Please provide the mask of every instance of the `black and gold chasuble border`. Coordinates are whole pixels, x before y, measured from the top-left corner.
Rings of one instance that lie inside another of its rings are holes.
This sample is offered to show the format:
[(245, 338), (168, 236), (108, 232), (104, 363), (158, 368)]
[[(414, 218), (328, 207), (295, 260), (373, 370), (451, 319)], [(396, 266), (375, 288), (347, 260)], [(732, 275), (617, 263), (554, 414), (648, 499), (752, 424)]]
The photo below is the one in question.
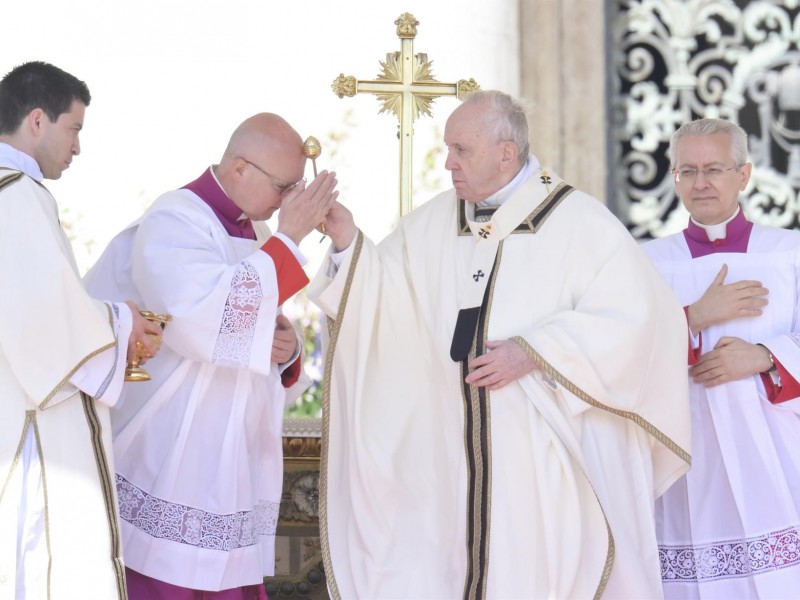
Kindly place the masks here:
[(485, 598), (489, 565), (489, 548), (491, 525), (491, 423), (489, 390), (485, 387), (471, 386), (464, 381), (469, 372), (468, 361), (484, 353), (493, 296), (495, 285), (503, 250), (503, 241), (499, 245), (481, 308), (471, 350), (468, 357), (460, 363), (465, 420), (465, 448), (468, 473), (467, 498), (467, 571), (463, 596), (469, 600)]
[[(326, 323), (329, 336), (328, 350), (325, 357), (324, 372), (322, 380), (322, 440), (328, 440), (330, 429), (330, 384), (332, 373), (333, 358), (345, 313), (356, 268), (362, 250), (364, 237), (362, 232), (358, 230), (353, 254), (345, 283), (343, 294), (335, 320), (327, 318)], [(328, 531), (328, 512), (327, 508), (328, 488), (328, 444), (324, 442), (321, 446), (320, 473), (320, 492), (319, 513), (321, 554), (329, 592), (333, 600), (341, 600), (332, 564)]]
[[(11, 185), (16, 182), (21, 180), (24, 176), (23, 172), (16, 171), (12, 171), (10, 174), (0, 177), (0, 191)], [(0, 169), (1, 171), (6, 169)]]
[(105, 504), (107, 521), (110, 539), (110, 558), (115, 574), (118, 600), (128, 600), (125, 575), (121, 546), (121, 533), (118, 525), (119, 521), (116, 506), (113, 475), (110, 470), (109, 463), (102, 440), (102, 427), (97, 412), (94, 399), (81, 391), (81, 396), (86, 420), (91, 436), (92, 447)]
[[(560, 182), (556, 187), (513, 231), (514, 234), (525, 233), (535, 234), (547, 219), (564, 199), (574, 190), (574, 187), (564, 182)], [(467, 219), (466, 210), (467, 202), (458, 198), (457, 225), (458, 236), (471, 236), (472, 234)]]
[(38, 185), (41, 188), (49, 192), (42, 182), (38, 181), (21, 171), (0, 167), (0, 171), (9, 171), (9, 174), (2, 177), (0, 177), (0, 191), (16, 182), (21, 181), (26, 178)]

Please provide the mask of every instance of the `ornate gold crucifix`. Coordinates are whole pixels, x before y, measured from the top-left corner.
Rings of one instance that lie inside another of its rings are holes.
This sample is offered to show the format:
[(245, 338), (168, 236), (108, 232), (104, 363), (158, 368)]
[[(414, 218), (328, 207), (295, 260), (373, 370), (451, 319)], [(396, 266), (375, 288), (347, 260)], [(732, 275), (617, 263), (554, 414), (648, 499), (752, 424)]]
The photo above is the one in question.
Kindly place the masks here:
[(441, 83), (434, 78), (431, 69), (432, 61), (428, 61), (426, 54), (413, 52), (413, 41), (416, 36), (419, 23), (411, 13), (404, 13), (394, 22), (397, 27), (397, 34), (401, 41), (401, 52), (386, 53), (386, 62), (379, 61), (382, 71), (375, 80), (357, 80), (352, 76), (341, 75), (332, 82), (332, 90), (341, 98), (345, 96), (351, 97), (358, 93), (374, 93), (383, 105), (379, 113), (392, 112), (399, 118), (400, 160), (400, 199), (399, 216), (409, 213), (412, 207), (412, 160), (413, 120), (421, 114), (431, 115), (431, 105), (435, 98), (442, 96), (455, 96), (460, 99), (466, 94), (481, 89), (474, 79), (460, 80), (456, 83)]

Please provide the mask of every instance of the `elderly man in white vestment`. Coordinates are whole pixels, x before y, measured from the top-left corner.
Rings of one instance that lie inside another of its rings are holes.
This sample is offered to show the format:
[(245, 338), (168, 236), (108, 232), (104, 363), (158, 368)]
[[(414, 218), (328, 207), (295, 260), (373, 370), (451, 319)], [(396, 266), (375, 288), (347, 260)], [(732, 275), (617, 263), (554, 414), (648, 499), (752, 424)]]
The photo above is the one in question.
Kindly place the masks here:
[(692, 469), (661, 498), (657, 506), (657, 528), (665, 596), (673, 598), (792, 598), (800, 592), (800, 343), (800, 232), (760, 226), (747, 220), (738, 202), (739, 192), (746, 188), (753, 168), (747, 157), (747, 135), (737, 124), (720, 119), (703, 119), (685, 124), (671, 138), (670, 153), (677, 193), (691, 216), (685, 231), (645, 244), (644, 248), (685, 305), (691, 342), (688, 355), (694, 459)]
[[(298, 395), (301, 360), (297, 333), (280, 311), (284, 301), (308, 284), (299, 242), (320, 224), (337, 195), (335, 174), (323, 171), (307, 187), (303, 175), (306, 161), (300, 136), (283, 118), (264, 112), (245, 120), (234, 132), (220, 162), (207, 168), (196, 180), (160, 196), (139, 220), (118, 235), (85, 278), (87, 286), (113, 298), (131, 295), (152, 310), (172, 314), (158, 362), (149, 369), (152, 379), (129, 389), (112, 418), (124, 550), (130, 600), (238, 599), (265, 598), (263, 577), (274, 573), (274, 544), (282, 487), (282, 425), (287, 393)], [(279, 209), (277, 232), (272, 236), (264, 221)]]
[(376, 247), (356, 229), (350, 212), (337, 203), (324, 222), (333, 242), (332, 254), (311, 285), (309, 294), (328, 316), (322, 503), (323, 552), (331, 594), (343, 598), (656, 598), (661, 594), (653, 503), (689, 466), (688, 392), (683, 361), (687, 340), (680, 304), (626, 230), (599, 201), (573, 188), (529, 154), (527, 118), (519, 102), (499, 91), (470, 94), (447, 120), (444, 138), (453, 187), (401, 219), (397, 229)]
[(133, 302), (107, 303), (92, 299), (83, 288), (68, 239), (60, 226), (56, 201), (42, 183), (43, 179), (58, 179), (80, 151), (79, 136), (91, 95), (85, 83), (55, 66), (41, 62), (28, 62), (13, 69), (0, 82), (0, 341), (0, 589), (0, 598), (98, 598), (126, 598), (113, 479), (109, 411), (120, 395), (127, 358), (132, 359), (142, 350), (142, 364), (158, 349), (145, 332), (160, 336), (160, 329), (143, 318)]

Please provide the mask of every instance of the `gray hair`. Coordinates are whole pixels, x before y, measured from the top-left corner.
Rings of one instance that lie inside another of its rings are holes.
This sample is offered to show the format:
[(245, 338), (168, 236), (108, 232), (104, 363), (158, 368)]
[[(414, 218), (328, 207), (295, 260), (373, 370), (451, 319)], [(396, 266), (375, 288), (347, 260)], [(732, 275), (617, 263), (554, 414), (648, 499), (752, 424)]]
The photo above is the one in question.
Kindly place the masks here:
[(482, 90), (471, 93), (464, 99), (463, 104), (482, 102), (487, 104), (488, 108), (485, 114), (485, 124), (493, 126), (497, 142), (510, 141), (515, 143), (519, 152), (519, 160), (522, 165), (527, 161), (530, 152), (529, 137), (529, 131), (526, 106), (519, 100), (506, 93), (495, 90)]
[(712, 118), (705, 118), (685, 123), (671, 137), (669, 149), (669, 157), (672, 167), (676, 168), (677, 150), (677, 144), (680, 139), (687, 136), (706, 136), (721, 133), (725, 134), (729, 137), (731, 144), (731, 154), (737, 169), (748, 162), (747, 133), (738, 125), (728, 120)]

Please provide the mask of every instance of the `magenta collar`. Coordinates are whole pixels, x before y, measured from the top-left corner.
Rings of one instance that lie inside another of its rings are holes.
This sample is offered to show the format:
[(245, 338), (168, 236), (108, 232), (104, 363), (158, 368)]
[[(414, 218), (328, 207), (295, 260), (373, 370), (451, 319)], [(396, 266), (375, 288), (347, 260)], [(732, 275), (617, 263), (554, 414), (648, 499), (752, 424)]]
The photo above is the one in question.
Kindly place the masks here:
[(715, 253), (746, 253), (753, 224), (746, 219), (741, 209), (738, 214), (726, 225), (726, 237), (718, 239), (712, 242), (708, 238), (706, 230), (698, 226), (690, 218), (688, 226), (683, 232), (692, 257), (696, 258)]
[(252, 223), (249, 218), (241, 219), (242, 211), (227, 195), (217, 182), (209, 168), (198, 178), (182, 188), (193, 192), (205, 202), (206, 202), (230, 236), (248, 239), (256, 239)]

